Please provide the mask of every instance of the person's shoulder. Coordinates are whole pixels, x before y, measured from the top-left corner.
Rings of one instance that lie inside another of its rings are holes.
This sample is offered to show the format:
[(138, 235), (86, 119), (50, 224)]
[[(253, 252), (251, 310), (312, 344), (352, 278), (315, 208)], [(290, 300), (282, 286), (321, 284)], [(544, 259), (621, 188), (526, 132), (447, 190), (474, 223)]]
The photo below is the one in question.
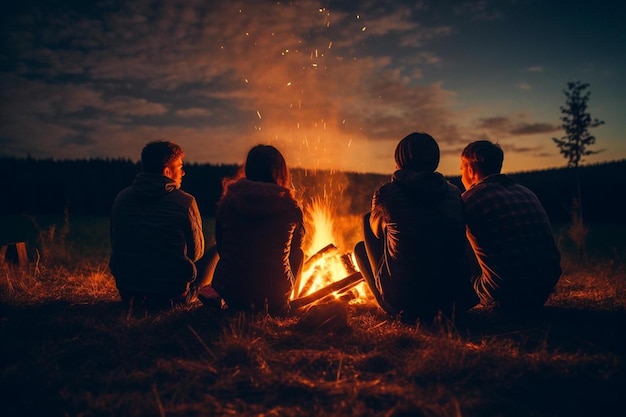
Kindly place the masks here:
[(396, 190), (398, 188), (398, 184), (394, 181), (389, 181), (379, 186), (375, 191), (375, 193), (380, 194), (388, 192), (392, 190)]
[(179, 189), (173, 191), (180, 194), (186, 198), (195, 199), (195, 196), (194, 196), (190, 193), (184, 190), (179, 188)]
[(448, 190), (448, 192), (453, 193), (459, 195), (462, 193), (460, 188), (455, 184), (447, 180), (446, 179), (446, 183)]
[(133, 186), (131, 185), (132, 186), (128, 186), (119, 191), (116, 197), (119, 197), (130, 193), (131, 191), (132, 193)]
[(175, 200), (185, 204), (185, 205), (189, 205), (193, 203), (196, 200), (194, 196), (188, 192), (185, 191), (181, 189), (177, 189), (168, 194)]
[(280, 199), (284, 201), (286, 206), (288, 210), (292, 211), (301, 217), (303, 214), (303, 210), (300, 202), (295, 198), (290, 190), (285, 187), (283, 193), (281, 193)]
[(132, 186), (128, 186), (118, 192), (114, 199), (114, 203), (118, 204), (133, 197), (134, 195)]
[(485, 181), (481, 181), (471, 186), (461, 194), (462, 199), (466, 206), (480, 204), (485, 201), (491, 200), (490, 199), (497, 191), (492, 185)]

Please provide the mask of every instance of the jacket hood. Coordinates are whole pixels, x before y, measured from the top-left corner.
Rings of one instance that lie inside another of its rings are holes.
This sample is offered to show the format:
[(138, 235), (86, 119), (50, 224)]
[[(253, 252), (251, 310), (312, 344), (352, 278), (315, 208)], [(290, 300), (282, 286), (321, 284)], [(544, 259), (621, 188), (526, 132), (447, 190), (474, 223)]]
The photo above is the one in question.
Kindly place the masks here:
[(176, 183), (171, 179), (162, 175), (142, 172), (135, 177), (132, 186), (134, 192), (148, 198), (156, 198), (169, 193), (177, 189)]
[(412, 195), (418, 195), (423, 200), (439, 200), (446, 196), (449, 191), (451, 184), (447, 181), (443, 175), (437, 172), (418, 172), (410, 170), (402, 170), (395, 171), (392, 177), (392, 182)]
[(278, 212), (286, 211), (290, 211), (298, 207), (297, 203), (292, 197), (288, 189), (273, 183), (269, 183), (253, 181), (246, 179), (241, 179), (229, 185), (226, 194), (219, 203), (220, 207), (226, 205), (243, 216), (253, 218), (264, 217), (268, 215), (274, 215)]

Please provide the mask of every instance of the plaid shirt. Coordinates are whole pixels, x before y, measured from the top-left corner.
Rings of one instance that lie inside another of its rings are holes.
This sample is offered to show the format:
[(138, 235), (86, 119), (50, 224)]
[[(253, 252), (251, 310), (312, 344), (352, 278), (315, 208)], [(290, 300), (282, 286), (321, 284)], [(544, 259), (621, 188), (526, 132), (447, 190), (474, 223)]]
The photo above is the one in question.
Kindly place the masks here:
[(560, 254), (555, 243), (548, 217), (541, 203), (533, 192), (503, 174), (495, 174), (487, 177), (472, 186), (462, 195), (466, 211), (467, 235), (476, 255), (484, 276), (503, 288), (510, 287), (546, 287), (553, 288), (561, 274), (560, 261)]

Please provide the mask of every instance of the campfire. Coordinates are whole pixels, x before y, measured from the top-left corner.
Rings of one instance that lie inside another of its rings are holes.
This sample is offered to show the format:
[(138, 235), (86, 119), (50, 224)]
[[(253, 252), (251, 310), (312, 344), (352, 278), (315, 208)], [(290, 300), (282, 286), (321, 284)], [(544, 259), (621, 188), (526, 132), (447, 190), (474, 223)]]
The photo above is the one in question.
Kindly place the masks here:
[(351, 303), (362, 303), (367, 302), (370, 296), (363, 278), (357, 267), (351, 252), (342, 252), (335, 244), (337, 233), (333, 219), (332, 211), (328, 204), (320, 199), (314, 199), (305, 211), (305, 223), (310, 242), (305, 249), (306, 257), (301, 275), (294, 285), (291, 297), (291, 304), (293, 308), (298, 309), (313, 304), (333, 299), (343, 299)]

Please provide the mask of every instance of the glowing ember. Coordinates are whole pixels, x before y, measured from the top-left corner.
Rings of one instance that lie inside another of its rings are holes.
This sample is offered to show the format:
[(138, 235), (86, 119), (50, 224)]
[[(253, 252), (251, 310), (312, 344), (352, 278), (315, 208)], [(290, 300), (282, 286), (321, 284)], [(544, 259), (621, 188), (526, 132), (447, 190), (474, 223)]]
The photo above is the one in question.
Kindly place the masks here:
[[(310, 241), (305, 250), (306, 259), (300, 279), (295, 283), (291, 298), (291, 300), (304, 297), (333, 283), (341, 280), (358, 271), (351, 253), (340, 254), (338, 249), (332, 242), (336, 242), (335, 235), (335, 226), (330, 205), (321, 199), (314, 199), (309, 206), (305, 208), (305, 225)], [(352, 298), (351, 302), (367, 302), (369, 294), (363, 282), (352, 289), (350, 294)], [(346, 294), (335, 294), (336, 298)]]

